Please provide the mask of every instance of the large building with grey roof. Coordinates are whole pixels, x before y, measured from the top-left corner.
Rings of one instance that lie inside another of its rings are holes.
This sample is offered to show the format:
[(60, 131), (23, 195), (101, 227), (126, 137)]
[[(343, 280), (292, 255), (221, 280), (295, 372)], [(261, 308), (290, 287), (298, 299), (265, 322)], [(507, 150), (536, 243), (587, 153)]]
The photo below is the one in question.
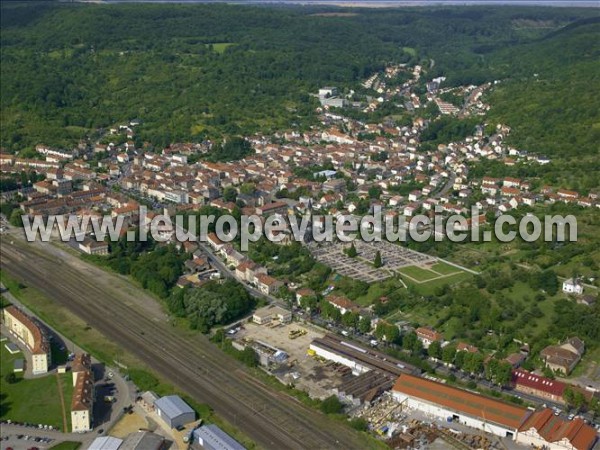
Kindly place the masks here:
[(159, 417), (171, 428), (178, 428), (194, 421), (195, 419), (195, 411), (177, 395), (169, 395), (161, 398), (155, 401), (154, 404), (155, 409)]
[(194, 442), (198, 443), (204, 450), (245, 450), (245, 447), (243, 446), (222, 430), (217, 426), (213, 424), (209, 424), (198, 428), (193, 432)]
[(115, 437), (109, 436), (102, 436), (95, 438), (87, 449), (88, 450), (119, 450), (123, 440)]

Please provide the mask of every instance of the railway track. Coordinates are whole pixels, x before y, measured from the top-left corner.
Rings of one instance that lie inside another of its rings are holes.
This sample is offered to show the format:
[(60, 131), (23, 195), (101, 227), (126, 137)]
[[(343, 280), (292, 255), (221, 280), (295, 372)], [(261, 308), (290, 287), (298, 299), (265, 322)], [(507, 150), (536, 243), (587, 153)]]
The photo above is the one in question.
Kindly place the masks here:
[(60, 267), (60, 275), (56, 278), (57, 262), (28, 244), (2, 245), (0, 260), (3, 269), (16, 278), (39, 290), (62, 306), (70, 310), (96, 329), (116, 342), (198, 401), (210, 404), (219, 415), (241, 429), (262, 447), (282, 449), (301, 448), (321, 449), (330, 448), (365, 448), (364, 442), (360, 442), (357, 435), (346, 427), (312, 410), (286, 394), (274, 391), (247, 373), (243, 366), (220, 351), (203, 336), (185, 337), (163, 321), (158, 321), (146, 310), (136, 307), (133, 300), (128, 301), (125, 294), (115, 295), (122, 280), (115, 276), (114, 289), (100, 287), (89, 275), (93, 268), (83, 272), (64, 262)]

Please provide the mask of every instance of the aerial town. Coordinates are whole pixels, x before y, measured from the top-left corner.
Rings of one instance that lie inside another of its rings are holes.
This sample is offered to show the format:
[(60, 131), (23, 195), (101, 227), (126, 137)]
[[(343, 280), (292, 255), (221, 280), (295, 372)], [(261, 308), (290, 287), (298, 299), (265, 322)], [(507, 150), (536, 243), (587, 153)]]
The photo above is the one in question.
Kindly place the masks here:
[[(550, 159), (505, 145), (510, 127), (481, 123), (467, 137), (424, 151), (416, 150), (429, 121), (417, 113), (431, 104), (443, 115), (477, 116), (490, 108), (481, 99), (489, 84), (453, 90), (466, 99), (461, 109), (441, 100), (443, 79), (428, 81), (424, 103), (410, 90), (422, 75), (420, 66), (397, 65), (371, 77), (363, 83), (381, 96), (353, 103), (332, 86), (318, 90), (320, 126), (302, 134), (294, 131), (245, 137), (253, 152), (234, 162), (210, 162), (203, 159), (213, 144), (178, 143), (156, 152), (134, 142), (140, 119), (114, 125), (96, 142), (81, 142), (77, 149), (54, 149), (39, 143), (35, 160), (0, 154), (3, 173), (35, 172), (38, 179), (31, 187), (3, 193), (5, 201), (18, 200), (19, 212), (32, 216), (125, 216), (128, 229), (139, 227), (139, 205), (150, 205), (150, 211), (176, 214), (208, 206), (229, 213), (256, 214), (260, 216), (295, 214), (365, 215), (378, 205), (385, 216), (411, 216), (439, 209), (443, 214), (466, 215), (471, 205), (481, 213), (466, 224), (484, 226), (488, 219), (520, 207), (561, 202), (587, 208), (600, 208), (599, 191), (582, 194), (537, 183), (529, 178), (473, 176), (471, 167), (488, 159), (510, 166), (548, 165)], [(461, 448), (508, 448), (504, 441), (547, 448), (589, 450), (598, 441), (591, 417), (570, 412), (574, 396), (581, 404), (596, 401), (597, 387), (554, 379), (554, 374), (569, 375), (585, 354), (586, 344), (576, 335), (540, 350), (544, 371), (530, 371), (521, 367), (531, 355), (531, 344), (521, 342), (516, 351), (499, 360), (467, 342), (449, 340), (427, 323), (415, 328), (410, 321), (393, 322), (376, 314), (372, 305), (357, 304), (332, 286), (317, 293), (306, 283), (276, 274), (277, 257), (263, 265), (212, 233), (203, 242), (178, 242), (173, 232), (164, 241), (189, 256), (175, 285), (181, 289), (201, 289), (205, 284), (233, 277), (265, 305), (226, 328), (224, 338), (239, 352), (252, 348), (260, 367), (283, 383), (322, 401), (335, 395), (351, 419), (398, 448), (436, 442)], [(419, 284), (477, 271), (404, 246), (380, 242), (359, 242), (351, 245), (358, 256), (352, 255), (344, 242), (316, 243), (307, 238), (302, 244), (315, 259), (341, 276), (371, 284), (399, 278)], [(89, 449), (160, 448), (166, 440), (185, 445), (197, 442), (205, 448), (244, 448), (215, 425), (202, 425), (189, 405), (176, 395), (160, 397), (150, 391), (138, 394), (124, 410), (147, 423), (161, 424), (157, 430), (96, 438)], [(71, 433), (85, 433), (99, 427), (94, 418), (95, 391), (111, 384), (94, 378), (89, 354), (74, 354), (69, 365), (74, 387), (71, 408)], [(40, 324), (12, 305), (3, 310), (4, 326), (25, 348), (32, 376), (50, 371), (50, 348)], [(470, 389), (459, 388), (377, 348), (392, 345), (394, 332), (414, 336), (422, 356), (446, 376), (467, 381)], [(345, 116), (336, 109), (349, 104), (368, 113), (401, 97), (407, 110), (417, 111), (413, 122), (402, 126), (386, 123), (368, 124)], [(94, 239), (91, 226), (67, 245), (84, 254), (103, 257), (110, 255), (111, 243)], [(562, 283), (562, 291), (579, 303), (594, 304), (584, 279), (573, 276)], [(412, 77), (400, 86), (388, 87), (386, 82), (403, 71)], [(475, 387), (487, 389), (496, 399), (473, 391)], [(290, 236), (276, 245), (292, 245)], [(23, 370), (22, 358), (14, 366)], [(6, 221), (2, 232), (11, 232)], [(372, 264), (379, 254), (380, 265)]]
[[(111, 125), (96, 127), (72, 146), (51, 145), (41, 140), (25, 150), (0, 147), (0, 351), (0, 450), (233, 450), (267, 448), (574, 450), (600, 450), (600, 263), (597, 243), (600, 184), (591, 176), (569, 184), (556, 168), (566, 160), (554, 151), (545, 153), (514, 144), (515, 126), (492, 118), (505, 84), (519, 82), (519, 76), (465, 76), (462, 83), (438, 68), (446, 62), (401, 45), (406, 58), (385, 57), (385, 63), (355, 62), (353, 82), (321, 83), (302, 93), (311, 121), (215, 138), (207, 132), (199, 139), (151, 141), (148, 108), (136, 108), (137, 116), (111, 115)], [(218, 67), (238, 46), (221, 33), (207, 42), (189, 36), (173, 38), (174, 55), (161, 55), (158, 66), (177, 60), (182, 74), (198, 53)], [(121, 65), (136, 52), (76, 44), (52, 54), (56, 60), (89, 53), (94, 60), (108, 56)], [(517, 39), (531, 39), (557, 22), (515, 17), (510, 19)], [(245, 241), (234, 233), (247, 217), (287, 226)], [(328, 226), (336, 228), (351, 218), (360, 223), (361, 239), (316, 238)], [(313, 20), (351, 21), (358, 13), (314, 9)], [(29, 110), (4, 112), (15, 99), (2, 99), (3, 120), (26, 121)], [(535, 72), (530, 95), (556, 80)], [(201, 116), (214, 126), (227, 124), (205, 105)], [(255, 102), (266, 91), (250, 82), (243, 89)], [(287, 112), (300, 118), (300, 107), (281, 94)], [(83, 129), (66, 112), (62, 120), (71, 131)], [(297, 234), (292, 219), (314, 220)], [(194, 240), (181, 237), (197, 226), (206, 228)], [(488, 45), (477, 45), (480, 66), (487, 59)], [(218, 229), (219, 220), (233, 218), (227, 234)], [(262, 81), (274, 77), (266, 63), (260, 70)], [(143, 69), (127, 83), (148, 82)], [(189, 112), (183, 107), (172, 114), (174, 123)], [(369, 220), (378, 215), (387, 223), (383, 226)], [(238, 69), (245, 74), (250, 63), (241, 62)], [(598, 24), (584, 17), (581, 27)], [(85, 95), (65, 88), (65, 96)], [(582, 170), (576, 163), (560, 170)], [(143, 51), (153, 52), (150, 38)], [(366, 239), (380, 231), (384, 238)]]

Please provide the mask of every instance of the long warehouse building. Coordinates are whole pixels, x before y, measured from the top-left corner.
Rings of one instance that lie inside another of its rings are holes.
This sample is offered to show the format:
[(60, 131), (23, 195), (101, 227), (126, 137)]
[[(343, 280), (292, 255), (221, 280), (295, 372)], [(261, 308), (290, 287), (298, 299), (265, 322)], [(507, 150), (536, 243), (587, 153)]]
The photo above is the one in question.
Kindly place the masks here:
[(509, 437), (519, 443), (529, 446), (543, 447), (552, 450), (591, 450), (599, 440), (595, 430), (580, 419), (566, 421), (554, 414), (552, 410), (545, 408), (539, 411), (535, 411), (507, 403), (475, 393), (404, 373), (398, 379), (392, 390), (393, 397), (408, 409), (416, 410), (443, 420), (449, 420), (502, 437)]
[(322, 338), (318, 338), (313, 340), (309, 348), (317, 355), (326, 359), (339, 363), (352, 369), (353, 375), (360, 375), (375, 369), (391, 375), (398, 376), (404, 373), (417, 374), (421, 371), (414, 366), (398, 360), (390, 356), (372, 349), (366, 348), (354, 343), (343, 340), (333, 334), (328, 334)]
[(532, 411), (522, 407), (506, 403), (471, 392), (426, 379), (405, 374), (399, 377), (392, 390), (392, 394), (395, 399), (409, 409), (417, 410), (444, 420), (449, 419), (463, 424), (498, 436), (515, 438), (520, 427), (532, 413)]

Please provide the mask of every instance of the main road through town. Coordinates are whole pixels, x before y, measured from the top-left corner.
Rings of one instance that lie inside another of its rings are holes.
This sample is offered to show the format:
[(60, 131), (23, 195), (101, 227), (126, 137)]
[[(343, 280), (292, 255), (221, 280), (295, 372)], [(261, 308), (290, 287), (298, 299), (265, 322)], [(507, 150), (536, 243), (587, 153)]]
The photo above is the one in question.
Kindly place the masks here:
[(156, 301), (124, 278), (107, 272), (55, 247), (51, 244), (27, 243), (13, 235), (9, 238), (6, 234), (0, 247), (0, 268), (26, 285), (36, 288), (57, 304), (67, 309), (132, 354), (197, 401), (209, 404), (219, 415), (241, 430), (262, 448), (278, 449), (367, 448), (370, 442), (348, 427), (313, 410), (287, 394), (274, 390), (250, 375), (244, 366), (224, 353), (201, 334), (191, 335), (170, 325), (165, 314), (156, 307)]

